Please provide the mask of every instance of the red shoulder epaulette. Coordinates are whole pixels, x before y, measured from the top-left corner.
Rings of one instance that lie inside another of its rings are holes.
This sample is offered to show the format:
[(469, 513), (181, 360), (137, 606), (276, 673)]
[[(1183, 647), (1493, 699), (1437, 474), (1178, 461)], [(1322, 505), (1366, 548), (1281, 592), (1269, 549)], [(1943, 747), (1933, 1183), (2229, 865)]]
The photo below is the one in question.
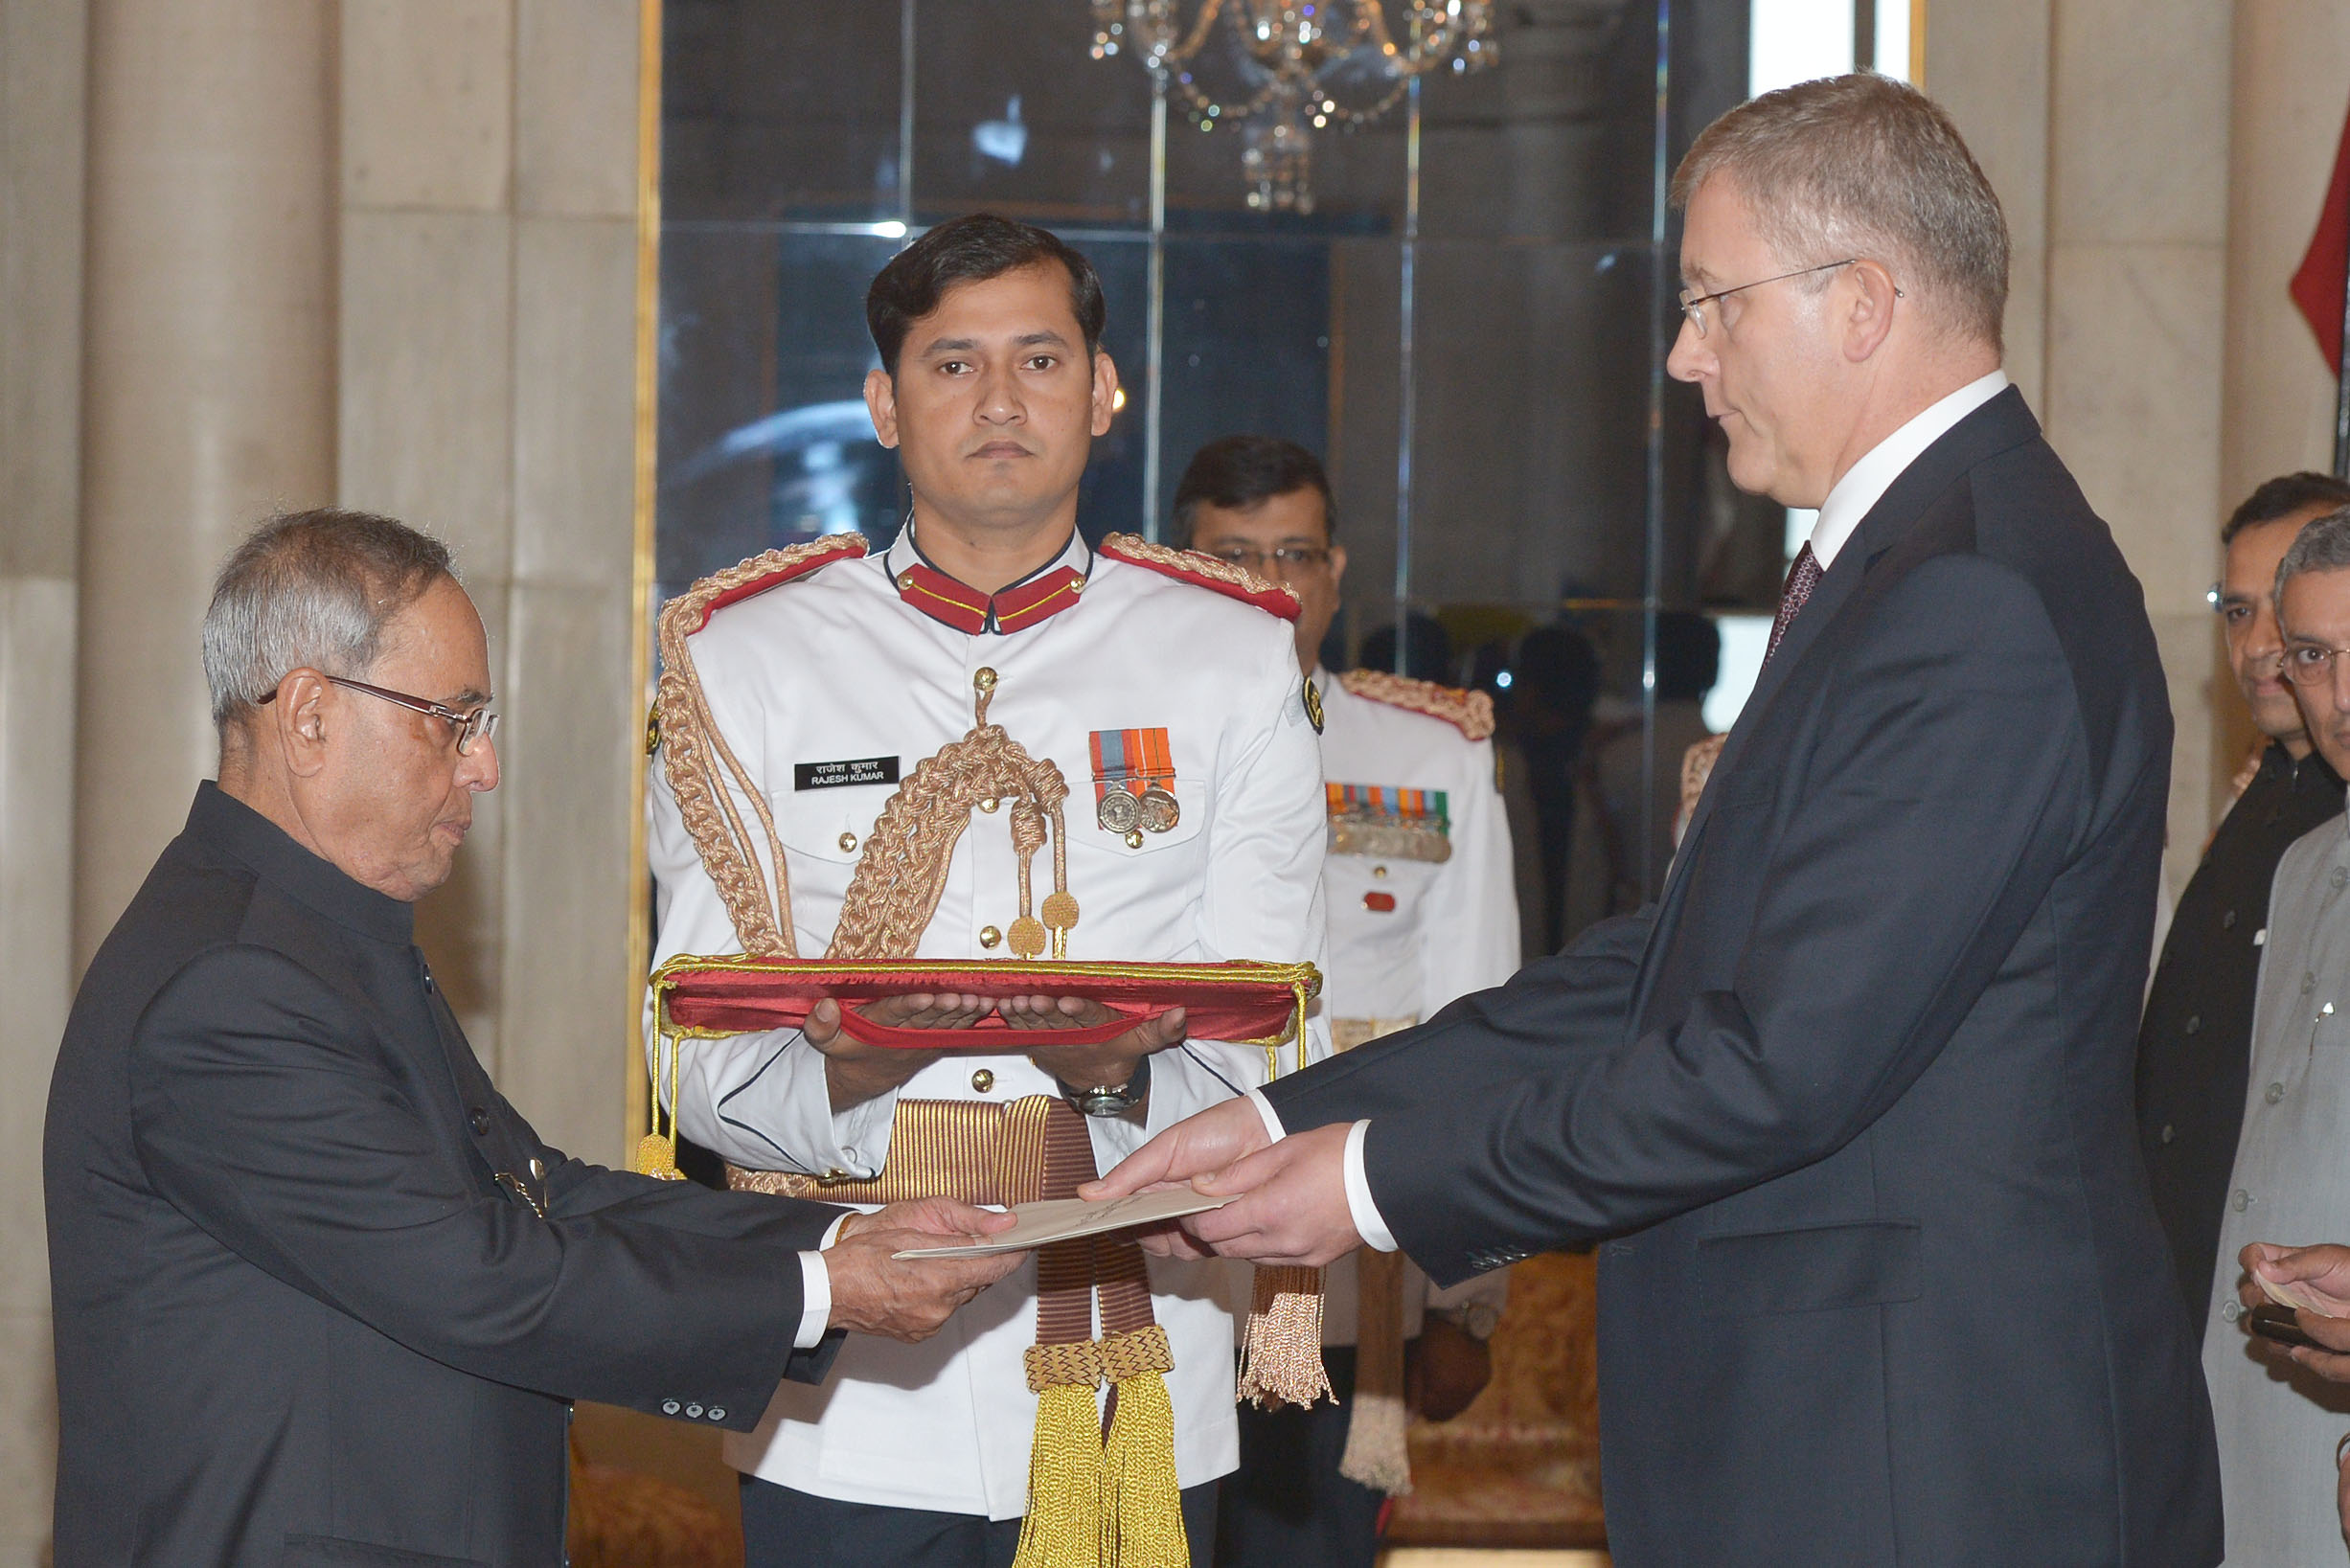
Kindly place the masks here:
[(1109, 534), (1101, 542), (1100, 554), (1243, 601), (1290, 623), (1301, 613), (1297, 596), (1287, 587), (1266, 581), (1243, 568), (1199, 552), (1176, 550), (1153, 544), (1132, 534)]
[(1487, 739), (1494, 733), (1493, 701), (1486, 692), (1463, 690), (1385, 671), (1356, 670), (1339, 674), (1339, 684), (1352, 694), (1364, 699), (1411, 711), (1450, 723), (1472, 741)]
[(863, 534), (853, 532), (828, 535), (810, 542), (765, 552), (701, 579), (663, 610), (665, 619), (672, 607), (683, 606), (691, 621), (688, 633), (702, 629), (717, 610), (809, 574), (836, 559), (861, 558), (869, 550)]

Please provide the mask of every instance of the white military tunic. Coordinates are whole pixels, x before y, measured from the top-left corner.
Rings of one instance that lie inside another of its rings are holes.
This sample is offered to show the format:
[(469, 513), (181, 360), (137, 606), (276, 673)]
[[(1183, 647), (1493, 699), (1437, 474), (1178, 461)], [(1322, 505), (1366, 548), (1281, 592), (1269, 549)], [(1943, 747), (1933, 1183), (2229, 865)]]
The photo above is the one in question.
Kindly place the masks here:
[[(1015, 631), (958, 629), (951, 617), (996, 625), (986, 598), (927, 569), (909, 527), (884, 557), (842, 559), (716, 612), (691, 647), (719, 730), (762, 786), (785, 849), (799, 954), (824, 954), (865, 837), (901, 776), (973, 726), (973, 674), (996, 671), (990, 719), (1069, 781), (1067, 881), (1082, 909), (1066, 957), (1146, 962), (1321, 961), (1324, 815), (1320, 761), (1287, 621), (1224, 594), (1091, 551), (1076, 536), (1055, 561), (992, 602), (1066, 571), (1083, 580)], [(760, 1429), (726, 1439), (728, 1463), (764, 1479), (833, 1499), (1009, 1518), (1025, 1512), (1035, 1407), (1022, 1358), (1037, 1334), (1034, 1259), (918, 1346), (852, 1334), (827, 1384), (780, 1388)], [(684, 1135), (748, 1168), (870, 1175), (886, 1160), (897, 1093), (832, 1115), (823, 1058), (794, 1032), (687, 1042), (677, 1091)], [(1238, 1463), (1224, 1264), (1152, 1261), (1152, 1309), (1171, 1339), (1178, 1482), (1195, 1487)], [(995, 958), (1019, 908), (1008, 815), (976, 813), (954, 850), (946, 891), (918, 948), (924, 958)], [(655, 761), (649, 791), (650, 852), (658, 891), (656, 960), (742, 950)], [(1102, 1170), (1153, 1133), (1264, 1080), (1264, 1048), (1194, 1039), (1152, 1057), (1146, 1127), (1119, 1118), (1089, 1123)], [(1180, 820), (1132, 846), (1096, 822), (1096, 733), (1163, 732)], [(900, 1092), (914, 1099), (1000, 1101), (1059, 1091), (1025, 1057), (952, 1055), (917, 1074)], [(1051, 889), (1049, 845), (1036, 863), (1037, 898)], [(982, 606), (947, 607), (934, 589)]]
[(2240, 1249), (2253, 1240), (2293, 1245), (2350, 1239), (2350, 828), (2337, 818), (2293, 842), (2275, 871), (2256, 997), (2247, 1102), (2220, 1238), (2202, 1357), (2218, 1434), (2225, 1520), (2226, 1561), (2241, 1568), (2313, 1568), (2348, 1562), (2336, 1503), (2336, 1444), (2350, 1429), (2350, 1389), (2274, 1359), (2250, 1344), (2237, 1294)]
[[(1344, 814), (1351, 785), (1358, 815), (1391, 806), (1398, 820), (1441, 821), (1450, 855), (1441, 862), (1333, 849), (1322, 871), (1330, 946), (1322, 1013), (1332, 1021), (1374, 1020), (1380, 1033), (1428, 1017), (1464, 993), (1503, 984), (1517, 968), (1520, 938), (1511, 842), (1490, 739), (1473, 740), (1446, 719), (1351, 693), (1339, 680), (1317, 669), (1313, 677), (1323, 708), (1322, 759), (1332, 816)], [(1500, 1304), (1507, 1275), (1498, 1272), (1465, 1283), (1449, 1292), (1429, 1292), (1424, 1276), (1410, 1268), (1403, 1300), (1404, 1337), (1419, 1333), (1424, 1305)], [(1326, 1271), (1324, 1341), (1351, 1345), (1356, 1340), (1357, 1267), (1351, 1255)]]

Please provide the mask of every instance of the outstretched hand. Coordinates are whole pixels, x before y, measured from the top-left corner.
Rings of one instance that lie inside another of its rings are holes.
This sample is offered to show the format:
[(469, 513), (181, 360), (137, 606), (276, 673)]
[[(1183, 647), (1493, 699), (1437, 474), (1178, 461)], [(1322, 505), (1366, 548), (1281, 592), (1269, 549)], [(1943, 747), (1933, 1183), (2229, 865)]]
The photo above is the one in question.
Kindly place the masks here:
[(942, 1196), (889, 1205), (873, 1214), (855, 1214), (844, 1221), (833, 1246), (824, 1253), (832, 1288), (832, 1310), (827, 1326), (916, 1343), (935, 1333), (954, 1311), (1018, 1266), (1029, 1254), (1017, 1252), (970, 1259), (897, 1260), (896, 1251), (978, 1240), (1015, 1224), (1013, 1215), (983, 1210)]
[(1195, 1181), (1195, 1189), (1207, 1195), (1243, 1194), (1224, 1207), (1193, 1216), (1181, 1222), (1192, 1237), (1221, 1256), (1243, 1259), (1262, 1264), (1322, 1266), (1363, 1244), (1354, 1223), (1344, 1182), (1344, 1151), (1351, 1125), (1339, 1123), (1290, 1135), (1210, 1176)]
[(1342, 1154), (1349, 1128), (1341, 1123), (1273, 1142), (1253, 1102), (1243, 1097), (1194, 1116), (1157, 1135), (1104, 1177), (1080, 1189), (1080, 1195), (1096, 1200), (1186, 1185), (1206, 1195), (1243, 1194), (1231, 1204), (1141, 1235), (1141, 1245), (1158, 1255), (1194, 1258), (1212, 1253), (1267, 1263), (1324, 1264), (1361, 1243), (1347, 1207)]

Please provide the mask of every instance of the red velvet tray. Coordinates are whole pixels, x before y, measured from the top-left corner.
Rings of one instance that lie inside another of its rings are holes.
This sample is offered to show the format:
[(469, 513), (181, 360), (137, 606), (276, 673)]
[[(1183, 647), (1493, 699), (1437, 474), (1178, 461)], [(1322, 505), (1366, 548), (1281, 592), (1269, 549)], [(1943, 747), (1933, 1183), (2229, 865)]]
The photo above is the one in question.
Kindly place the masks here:
[[(1322, 980), (1312, 966), (1237, 961), (1200, 964), (1054, 963), (1027, 961), (883, 962), (677, 956), (662, 966), (651, 980), (661, 1031), (692, 1038), (799, 1027), (817, 1001), (830, 996), (843, 1004), (844, 1031), (863, 1043), (889, 1047), (1005, 1053), (1056, 1044), (1100, 1043), (1177, 1006), (1186, 1010), (1186, 1032), (1194, 1037), (1255, 1044), (1274, 1044), (1292, 1037), (1307, 1000), (1318, 993)], [(992, 996), (1045, 995), (1084, 997), (1104, 1004), (1118, 1015), (1105, 1024), (1059, 1030), (1017, 1030), (993, 1013), (965, 1031), (916, 1030), (877, 1025), (856, 1011), (856, 1005), (884, 997), (924, 992), (950, 992)]]

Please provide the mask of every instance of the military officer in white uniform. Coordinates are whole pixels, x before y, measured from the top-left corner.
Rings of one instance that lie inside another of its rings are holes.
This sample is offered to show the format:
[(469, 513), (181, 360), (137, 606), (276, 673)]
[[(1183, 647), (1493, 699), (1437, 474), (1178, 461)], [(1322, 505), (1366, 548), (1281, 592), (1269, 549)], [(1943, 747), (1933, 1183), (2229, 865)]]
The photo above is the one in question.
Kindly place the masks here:
[[(1286, 583), (1300, 597), (1294, 649), (1319, 698), (1329, 853), (1322, 873), (1330, 943), (1324, 1011), (1340, 1051), (1426, 1018), (1461, 994), (1503, 983), (1516, 969), (1520, 942), (1511, 844), (1495, 772), (1491, 700), (1480, 694), (1371, 670), (1333, 677), (1318, 666), (1318, 650), (1335, 616), (1345, 555), (1333, 538), (1329, 486), (1319, 462), (1300, 445), (1271, 437), (1233, 436), (1212, 443), (1196, 454), (1176, 492), (1173, 541)], [(1491, 1375), (1487, 1347), (1507, 1289), (1503, 1271), (1439, 1292), (1401, 1255), (1356, 1255), (1326, 1270), (1324, 1337), (1340, 1405), (1242, 1413), (1242, 1469), (1223, 1486), (1218, 1559), (1229, 1568), (1370, 1568), (1380, 1503), (1408, 1481), (1402, 1434), (1406, 1381), (1412, 1410), (1440, 1420), (1463, 1410)], [(1359, 1309), (1364, 1287), (1378, 1297), (1367, 1315)]]
[[(1108, 429), (1116, 372), (1101, 350), (1101, 287), (1085, 259), (1041, 230), (982, 215), (934, 228), (882, 270), (867, 302), (881, 364), (866, 387), (879, 439), (901, 450), (913, 493), (910, 522), (886, 554), (867, 555), (854, 536), (799, 557), (719, 600), (690, 650), (716, 728), (758, 784), (783, 846), (798, 953), (825, 953), (863, 843), (902, 777), (973, 726), (976, 691), (990, 692), (989, 720), (1068, 781), (1066, 884), (1081, 912), (1065, 943), (1068, 960), (1319, 962), (1324, 812), (1318, 748), (1290, 639), (1294, 597), (1221, 565), (1114, 538), (1097, 552), (1075, 530), (1087, 443)], [(1022, 1359), (1038, 1335), (1034, 1262), (987, 1292), (924, 1346), (852, 1341), (823, 1389), (780, 1388), (762, 1426), (724, 1449), (743, 1475), (748, 1562), (811, 1568), (871, 1563), (1010, 1563), (1029, 1499), (1031, 1437), (1038, 1410)], [(825, 1001), (800, 1032), (686, 1042), (676, 1096), (682, 1132), (739, 1166), (853, 1181), (883, 1170), (899, 1103), (1062, 1096), (1081, 1107), (1102, 1170), (1158, 1129), (1265, 1079), (1265, 1047), (1183, 1037), (1178, 1012), (1103, 1044), (992, 1057), (858, 1047)], [(1194, 1561), (1206, 1561), (1217, 1480), (1237, 1463), (1231, 1322), (1218, 1264), (1175, 1265), (1150, 1261), (1150, 1307), (1172, 1345), (1175, 1461)], [(954, 849), (943, 897), (919, 943), (923, 958), (1003, 958), (1021, 904), (1008, 819), (984, 800)], [(648, 805), (658, 898), (657, 957), (740, 951), (739, 937), (656, 760)], [(867, 1015), (902, 1027), (957, 1028), (987, 1010), (976, 998), (915, 996), (868, 1005)], [(1035, 1026), (1056, 1012), (1042, 998), (1009, 1020)], [(1308, 1057), (1325, 1052), (1318, 1021), (1308, 1028)]]

